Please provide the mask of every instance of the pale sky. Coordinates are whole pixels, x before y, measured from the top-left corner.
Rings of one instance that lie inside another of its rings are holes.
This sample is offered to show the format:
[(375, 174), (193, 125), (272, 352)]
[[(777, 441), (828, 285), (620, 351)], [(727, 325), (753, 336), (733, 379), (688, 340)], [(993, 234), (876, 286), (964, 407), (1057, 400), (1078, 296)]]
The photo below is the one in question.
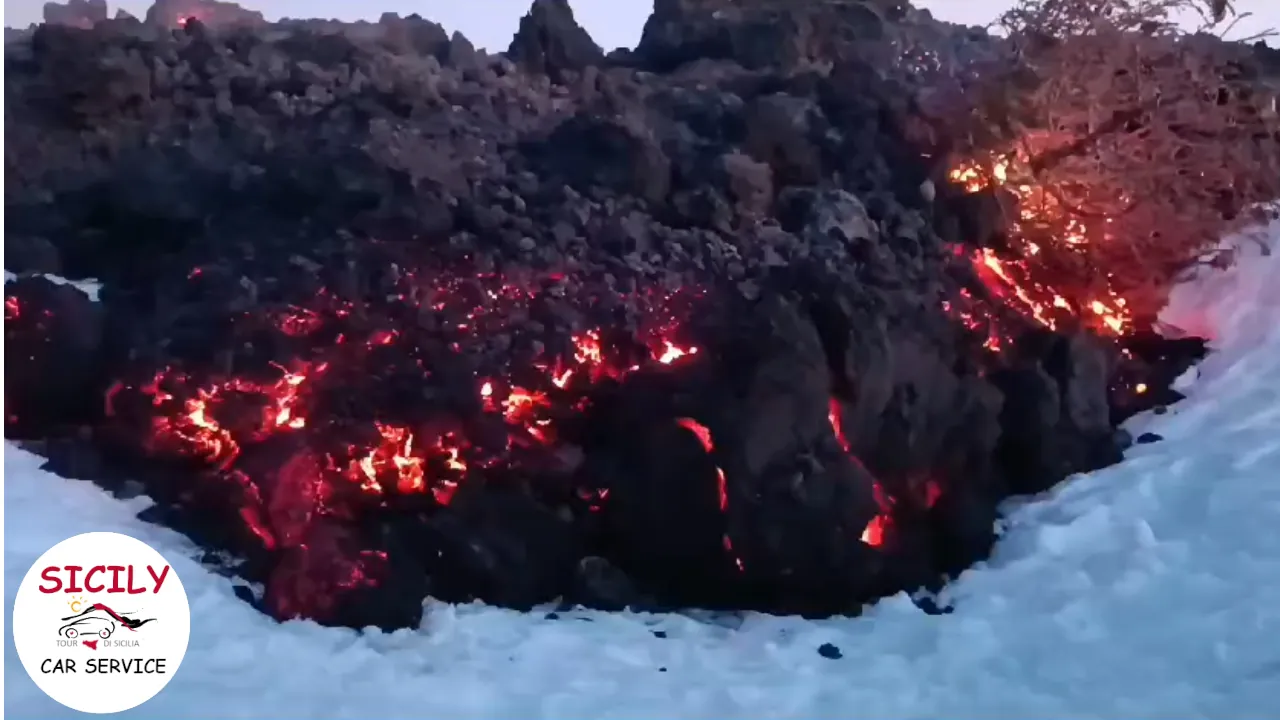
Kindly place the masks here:
[[(331, 16), (346, 20), (363, 19), (374, 20), (384, 11), (397, 12), (404, 16), (415, 12), (443, 25), (450, 31), (459, 30), (477, 45), (492, 51), (505, 50), (531, 0), (368, 0), (364, 2), (349, 0), (247, 0), (240, 5), (262, 11), (267, 18)], [(652, 9), (652, 0), (570, 0), (578, 20), (606, 51), (621, 46), (632, 47), (637, 43), (645, 20)], [(914, 0), (915, 5), (929, 9), (940, 19), (969, 24), (986, 24), (1012, 4), (1010, 0)], [(1235, 7), (1242, 12), (1252, 12), (1255, 17), (1245, 20), (1228, 37), (1236, 39), (1270, 28), (1280, 29), (1280, 0), (1235, 0)], [(20, 27), (39, 21), (44, 0), (4, 0), (4, 25)], [(141, 18), (152, 0), (108, 0), (112, 13), (120, 6)], [(1280, 45), (1280, 41), (1272, 37), (1269, 44)]]

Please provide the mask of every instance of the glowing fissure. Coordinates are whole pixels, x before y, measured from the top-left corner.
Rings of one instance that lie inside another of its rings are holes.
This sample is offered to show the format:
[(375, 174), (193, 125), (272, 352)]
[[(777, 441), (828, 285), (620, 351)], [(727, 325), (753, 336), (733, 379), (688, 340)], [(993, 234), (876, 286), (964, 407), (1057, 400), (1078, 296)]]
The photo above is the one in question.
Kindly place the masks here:
[[(885, 533), (888, 529), (893, 505), (879, 481), (873, 481), (872, 490), (880, 513), (871, 519), (862, 531), (861, 540), (872, 547), (879, 547), (884, 544)], [(827, 422), (831, 424), (831, 431), (836, 437), (836, 442), (840, 444), (840, 448), (850, 455), (854, 462), (862, 464), (853, 453), (853, 446), (844, 430), (844, 422), (841, 418), (840, 399), (833, 397), (827, 401)]]
[[(474, 446), (462, 425), (440, 428), (374, 418), (363, 434), (353, 427), (332, 428), (313, 415), (319, 402), (315, 382), (336, 367), (348, 373), (379, 366), (380, 353), (410, 340), (398, 329), (375, 329), (358, 338), (348, 322), (357, 316), (354, 305), (322, 290), (314, 307), (292, 306), (262, 315), (270, 329), (289, 342), (305, 342), (316, 359), (271, 365), (274, 376), (267, 380), (238, 376), (201, 380), (188, 370), (166, 366), (140, 383), (115, 382), (105, 396), (105, 412), (116, 416), (122, 407), (140, 408), (150, 424), (143, 448), (152, 455), (190, 458), (239, 487), (238, 517), (268, 551), (306, 545), (298, 539), (320, 513), (351, 513), (352, 494), (379, 505), (391, 494), (427, 496), (440, 505), (449, 505), (473, 468), (493, 468), (513, 461), (504, 452), (557, 443), (552, 410), (582, 410), (594, 384), (605, 379), (621, 379), (644, 363), (612, 351), (601, 328), (591, 328), (574, 335), (569, 350), (558, 357), (543, 357), (519, 373), (509, 369), (500, 376), (476, 379), (475, 390), (484, 414), (499, 418), (508, 429), (506, 449)], [(424, 286), (409, 272), (406, 279), (414, 289), (392, 299), (406, 307), (425, 307), (444, 316), (446, 328), (477, 334), (502, 331), (509, 317), (526, 313), (532, 293), (494, 276), (476, 279), (491, 286), (478, 295), (465, 278), (443, 276)], [(288, 433), (300, 433), (300, 449), (284, 463), (270, 494), (263, 490), (262, 479), (238, 466), (248, 447)], [(668, 365), (697, 354), (698, 349), (673, 339), (680, 323), (660, 308), (653, 313), (657, 328), (640, 333), (642, 340), (635, 350), (646, 350), (649, 362)], [(602, 489), (590, 497), (591, 509), (599, 512), (609, 493)], [(189, 274), (189, 282), (202, 282), (203, 274), (198, 267)], [(16, 301), (6, 305), (9, 317), (17, 315)], [(322, 386), (342, 385), (342, 374)], [(671, 300), (671, 296), (657, 296), (655, 306)], [(508, 379), (517, 375), (527, 380), (523, 386)], [(143, 405), (131, 404), (125, 397), (137, 397)], [(417, 361), (425, 379), (431, 372)], [(309, 470), (296, 470), (301, 461)]]
[[(268, 382), (235, 377), (201, 384), (185, 371), (167, 367), (133, 389), (117, 382), (105, 398), (108, 412), (113, 413), (121, 392), (131, 391), (146, 399), (153, 413), (148, 450), (194, 458), (231, 479), (242, 491), (239, 517), (267, 550), (306, 547), (301, 539), (316, 517), (326, 512), (334, 492), (351, 492), (380, 504), (389, 494), (426, 496), (441, 506), (450, 504), (472, 470), (504, 464), (503, 450), (474, 446), (461, 427), (431, 428), (373, 419), (367, 441), (323, 442), (326, 451), (307, 451), (281, 468), (295, 486), (288, 500), (280, 500), (280, 488), (268, 499), (256, 479), (236, 466), (245, 446), (285, 433), (325, 432), (323, 423), (312, 429), (313, 382), (336, 366), (351, 370), (351, 363), (376, 362), (376, 353), (408, 340), (398, 330), (380, 329), (358, 338), (346, 327), (325, 341), (326, 317), (348, 319), (355, 308), (322, 292), (325, 309), (291, 307), (272, 316), (271, 324), (282, 337), (321, 345), (320, 359), (272, 366), (278, 375)], [(614, 355), (601, 329), (591, 328), (573, 335), (567, 352), (538, 359), (525, 371), (475, 378), (474, 393), (484, 414), (499, 420), (507, 429), (506, 451), (556, 444), (555, 410), (580, 410), (595, 382), (622, 378), (643, 364)], [(527, 303), (530, 295), (505, 284), (462, 312), (453, 327), (482, 334), (502, 319), (485, 301)], [(672, 340), (679, 323), (669, 320), (640, 343), (653, 364), (672, 364), (697, 355), (700, 349)], [(878, 511), (862, 531), (860, 541), (871, 547), (883, 546), (891, 528), (894, 502), (877, 481), (872, 488)], [(714, 458), (717, 450), (709, 427), (686, 416), (675, 421), (694, 435), (705, 452)], [(828, 418), (837, 443), (849, 454), (852, 446), (842, 425), (839, 400), (830, 399)], [(225, 421), (225, 414), (247, 403), (262, 408), (252, 427)], [(726, 515), (730, 508), (728, 480), (718, 461), (715, 465), (717, 508)], [(417, 299), (440, 313), (451, 308), (452, 292), (420, 293)], [(601, 512), (608, 503), (608, 489), (578, 491), (590, 512)], [(740, 573), (747, 570), (728, 531), (722, 536), (723, 551)], [(366, 572), (353, 565), (343, 577), (357, 585)], [(926, 486), (928, 506), (938, 499), (936, 484)], [(307, 456), (306, 472), (287, 469)], [(993, 260), (992, 273), (1001, 266)]]
[[(984, 171), (976, 164), (964, 164), (950, 171), (950, 179), (971, 193), (997, 188), (1012, 194), (1018, 204), (1019, 216), (1011, 222), (1011, 237), (1020, 244), (1021, 259), (1003, 259), (988, 247), (974, 251), (969, 258), (984, 286), (997, 298), (1007, 302), (1029, 318), (1050, 329), (1057, 329), (1063, 316), (1075, 317), (1098, 330), (1115, 335), (1125, 334), (1131, 322), (1125, 300), (1109, 289), (1104, 296), (1072, 301), (1050, 282), (1038, 280), (1038, 275), (1047, 274), (1034, 260), (1043, 250), (1033, 242), (1024, 239), (1028, 234), (1023, 229), (1053, 221), (1065, 228), (1065, 234), (1055, 240), (1067, 248), (1080, 248), (1091, 242), (1089, 230), (1080, 221), (1073, 218), (1062, 221), (1067, 212), (1051, 194), (1029, 184), (1010, 182), (1011, 161), (1003, 158)], [(957, 308), (948, 301), (943, 309), (974, 331), (985, 326), (992, 335), (985, 344), (989, 349), (999, 351), (1001, 344), (991, 322), (977, 320), (969, 308)]]
[[(687, 417), (676, 419), (677, 424), (693, 433), (708, 455), (714, 455), (715, 447), (710, 429), (696, 420)], [(717, 487), (719, 508), (722, 513), (728, 513), (728, 489), (726, 476), (724, 470), (717, 464), (715, 468), (717, 475)], [(734, 550), (730, 535), (726, 532), (722, 538), (722, 545), (740, 572), (745, 571), (745, 567), (741, 559)]]
[[(190, 397), (179, 402), (171, 390), (192, 386), (191, 377), (177, 370), (163, 370), (137, 389), (157, 410), (150, 446), (154, 452), (175, 452), (204, 460), (210, 465), (225, 470), (236, 461), (242, 441), (259, 441), (279, 431), (299, 430), (308, 426), (303, 404), (307, 380), (325, 371), (329, 363), (300, 363), (293, 370), (277, 365), (281, 375), (275, 383), (259, 383), (237, 378), (192, 388)], [(382, 478), (394, 475), (394, 489), (401, 493), (431, 491), (442, 504), (447, 504), (468, 466), (463, 454), (469, 446), (466, 440), (450, 432), (423, 442), (411, 428), (379, 422), (374, 424), (381, 440), (375, 446), (357, 451), (344, 474), (369, 492), (382, 492)], [(553, 405), (546, 392), (511, 385), (499, 399), (494, 380), (481, 381), (477, 390), (485, 410), (500, 413), (510, 426), (542, 445), (554, 441), (550, 420), (542, 413)], [(620, 377), (640, 366), (617, 369), (606, 364), (598, 339), (600, 333), (592, 331), (576, 339), (575, 366), (548, 373), (548, 384), (562, 390), (579, 371), (585, 377)], [(250, 437), (240, 438), (219, 423), (216, 411), (221, 402), (232, 394), (257, 396), (264, 406), (262, 420)], [(665, 365), (698, 352), (694, 347), (681, 347), (664, 338), (656, 343), (654, 361)], [(394, 333), (378, 331), (369, 338), (368, 346), (385, 345), (395, 341)], [(125, 388), (118, 383), (107, 395), (108, 413), (114, 412), (114, 398)], [(429, 478), (427, 468), (436, 459), (446, 472), (437, 478)]]

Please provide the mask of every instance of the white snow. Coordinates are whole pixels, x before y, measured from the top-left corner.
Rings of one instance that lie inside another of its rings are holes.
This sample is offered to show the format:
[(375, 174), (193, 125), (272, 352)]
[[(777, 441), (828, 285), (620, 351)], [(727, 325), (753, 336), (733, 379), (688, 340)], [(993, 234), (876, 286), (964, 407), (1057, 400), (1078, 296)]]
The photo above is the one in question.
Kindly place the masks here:
[[(1280, 282), (1280, 254), (1245, 259), (1235, 270), (1180, 289), (1166, 318), (1176, 325), (1212, 331), (1215, 353), (1185, 380), (1190, 397), (1164, 415), (1135, 418), (1132, 430), (1161, 433), (1165, 441), (1135, 447), (1121, 465), (1072, 479), (1044, 497), (1016, 508), (992, 562), (964, 574), (949, 591), (957, 611), (941, 618), (924, 615), (902, 596), (884, 601), (860, 618), (817, 621), (753, 615), (731, 625), (679, 616), (566, 613), (558, 620), (478, 606), (430, 605), (422, 629), (387, 634), (326, 629), (302, 621), (276, 625), (232, 597), (230, 583), (199, 568), (186, 539), (133, 518), (146, 500), (116, 501), (88, 483), (67, 481), (38, 470), (39, 458), (5, 446), (5, 594), (8, 616), (17, 584), (32, 562), (52, 544), (78, 532), (110, 530), (132, 534), (164, 550), (190, 593), (193, 615), (190, 651), (169, 687), (129, 717), (762, 717), (1274, 717), (1280, 692)], [(42, 695), (24, 673), (9, 640), (5, 649), (5, 716), (66, 717), (72, 713)], [(843, 650), (842, 660), (823, 659), (815, 649), (828, 641)]]
[[(41, 276), (56, 284), (62, 285), (69, 284), (76, 288), (87, 295), (91, 301), (97, 302), (99, 299), (99, 293), (101, 289), (101, 283), (94, 279), (90, 279), (74, 281), (55, 274), (41, 273), (33, 273), (32, 276)], [(19, 277), (15, 274), (6, 270), (4, 275), (6, 283), (16, 280)]]

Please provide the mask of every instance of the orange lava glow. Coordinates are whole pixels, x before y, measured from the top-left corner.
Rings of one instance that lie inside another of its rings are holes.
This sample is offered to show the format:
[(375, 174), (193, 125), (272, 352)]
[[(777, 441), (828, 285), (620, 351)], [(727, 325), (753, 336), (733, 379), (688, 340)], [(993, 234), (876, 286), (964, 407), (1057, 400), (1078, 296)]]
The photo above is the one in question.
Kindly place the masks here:
[(839, 400), (835, 397), (829, 398), (828, 409), (828, 419), (837, 440), (840, 445), (845, 452), (851, 452), (851, 445), (844, 433), (841, 417), (841, 408)]
[[(378, 353), (410, 341), (400, 329), (375, 329), (354, 343), (354, 330), (335, 328), (325, 337), (327, 317), (340, 322), (357, 316), (356, 307), (322, 290), (314, 307), (291, 306), (267, 315), (269, 325), (284, 339), (304, 339), (320, 347), (317, 360), (272, 366), (275, 376), (266, 381), (237, 376), (199, 381), (191, 374), (169, 366), (140, 384), (113, 383), (104, 400), (107, 414), (116, 414), (123, 395), (131, 393), (144, 399), (152, 412), (146, 447), (153, 454), (187, 457), (234, 478), (250, 498), (259, 496), (255, 480), (236, 466), (246, 446), (288, 433), (303, 433), (305, 444), (312, 438), (314, 380), (329, 372), (332, 364), (366, 373), (377, 366)], [(501, 419), (508, 429), (506, 452), (552, 444), (557, 440), (553, 411), (579, 408), (592, 384), (605, 378), (620, 378), (646, 364), (670, 365), (699, 352), (669, 337), (679, 324), (660, 312), (656, 315), (666, 321), (631, 350), (609, 347), (600, 328), (591, 328), (574, 335), (569, 352), (540, 359), (520, 373), (522, 384), (510, 381), (515, 374), (476, 379), (476, 391), (483, 412)], [(325, 438), (315, 459), (319, 486), (352, 489), (376, 503), (390, 494), (426, 494), (442, 505), (449, 505), (473, 468), (501, 466), (507, 460), (501, 447), (474, 447), (461, 425), (446, 429), (374, 419), (364, 429), (343, 427), (348, 436), (368, 438), (348, 445)], [(418, 285), (391, 300), (449, 316), (444, 325), (467, 334), (481, 334), (502, 329), (512, 311), (523, 312), (532, 297), (529, 291), (494, 277), (471, 279), (447, 276), (429, 285)], [(262, 512), (245, 511), (242, 518), (260, 538), (274, 537)], [(648, 358), (639, 360), (626, 354), (647, 348)], [(188, 280), (199, 283), (204, 274), (193, 270)], [(603, 492), (592, 500), (597, 510), (607, 495)], [(727, 503), (721, 472), (721, 508)], [(320, 421), (314, 433), (326, 433), (326, 423)], [(476, 282), (491, 284), (477, 295)], [(7, 312), (11, 317), (17, 309), (11, 301)], [(426, 377), (431, 369), (418, 364)]]
[(663, 348), (661, 354), (656, 357), (657, 362), (664, 364), (670, 364), (682, 357), (698, 353), (697, 348), (693, 347), (685, 349), (678, 347), (669, 341), (664, 339), (662, 343)]
[(286, 335), (292, 337), (304, 337), (318, 331), (324, 323), (318, 314), (313, 311), (302, 308), (290, 308), (289, 310), (281, 314), (277, 321), (277, 327)]
[[(236, 499), (227, 513), (266, 549), (284, 553), (307, 549), (308, 537), (332, 517), (346, 523), (377, 507), (419, 513), (454, 503), (482, 473), (509, 470), (562, 441), (558, 433), (575, 431), (564, 419), (605, 395), (594, 393), (633, 372), (702, 362), (708, 353), (682, 338), (676, 316), (644, 317), (639, 329), (590, 327), (535, 343), (504, 326), (504, 312), (530, 318), (533, 294), (506, 283), (485, 288), (448, 281), (414, 287), (387, 300), (402, 303), (406, 314), (378, 316), (321, 291), (315, 306), (278, 308), (253, 319), (252, 338), (274, 332), (262, 345), (278, 342), (276, 357), (296, 357), (292, 362), (266, 363), (262, 354), (235, 358), (253, 371), (199, 374), (176, 364), (134, 381), (114, 383), (105, 398), (106, 413), (136, 422), (147, 434), (146, 449), (158, 456), (194, 460), (231, 485)], [(675, 424), (692, 435), (715, 469), (715, 495), (707, 494), (728, 522), (733, 504), (723, 454), (709, 425), (691, 417), (678, 417)], [(858, 535), (863, 544), (877, 548), (892, 542), (894, 504), (878, 481), (871, 480), (877, 511)], [(828, 419), (838, 445), (848, 454), (854, 448), (842, 419), (840, 402), (834, 396), (828, 403)], [(608, 489), (576, 489), (586, 512), (609, 512)], [(741, 536), (736, 549), (729, 529), (721, 535), (725, 563), (746, 573)], [(512, 342), (491, 355), (482, 355), (463, 340), (503, 335)], [(377, 397), (358, 397), (366, 386), (351, 386), (365, 376), (404, 379), (404, 386), (367, 385)], [(437, 406), (397, 402), (400, 391), (441, 397)], [(334, 571), (352, 584), (363, 583), (359, 561)], [(448, 375), (435, 364), (440, 357), (459, 358), (462, 376)], [(924, 504), (931, 507), (941, 493), (935, 483), (920, 487)], [(994, 258), (983, 265), (1003, 283), (1004, 263)], [(334, 412), (349, 402), (355, 403), (355, 412)], [(203, 273), (192, 272), (191, 282), (202, 282)], [(505, 349), (518, 343), (521, 350), (526, 356)]]
[[(709, 454), (714, 453), (714, 446), (710, 430), (704, 425), (690, 418), (679, 418), (676, 423), (690, 431), (698, 438), (705, 451)], [(726, 511), (728, 507), (728, 494), (726, 477), (723, 470), (717, 465), (719, 506), (722, 511)]]
[[(874, 495), (881, 512), (869, 521), (860, 538), (863, 543), (873, 547), (878, 547), (883, 544), (887, 528), (890, 524), (890, 514), (892, 505), (880, 484), (876, 482), (873, 486)], [(846, 454), (851, 452), (851, 444), (845, 433), (841, 416), (841, 408), (840, 401), (834, 397), (830, 397), (828, 405), (828, 420), (837, 441)], [(861, 463), (854, 457), (855, 462)]]
[(885, 515), (876, 515), (868, 524), (864, 530), (860, 538), (863, 543), (873, 547), (878, 547), (883, 544), (889, 523), (889, 518)]
[[(693, 433), (708, 454), (713, 454), (715, 449), (710, 429), (696, 420), (687, 417), (676, 419), (677, 424)], [(728, 512), (728, 489), (726, 476), (722, 468), (717, 463), (716, 467), (719, 507), (722, 512)], [(739, 571), (745, 570), (742, 559), (735, 553), (730, 536), (726, 533), (723, 537), (723, 547), (730, 555)]]
[[(1011, 180), (1018, 163), (1016, 158), (998, 160), (985, 169), (977, 164), (964, 164), (950, 171), (950, 179), (972, 193), (997, 188), (1012, 195), (1018, 206), (1018, 216), (1011, 221), (1010, 234), (1017, 247), (1018, 258), (1003, 258), (988, 247), (975, 251), (970, 258), (981, 280), (991, 293), (1042, 325), (1051, 329), (1059, 327), (1062, 317), (1073, 317), (1100, 331), (1116, 335), (1124, 334), (1131, 322), (1124, 299), (1108, 289), (1103, 296), (1076, 298), (1052, 281), (1050, 269), (1036, 262), (1043, 249), (1026, 238), (1030, 236), (1029, 228), (1051, 226), (1063, 229), (1057, 241), (1065, 252), (1079, 252), (1091, 242), (1107, 242), (1106, 232), (1092, 231), (1076, 218), (1071, 217), (1053, 194), (1026, 182)], [(999, 350), (999, 339), (987, 342), (988, 349)], [(975, 328), (984, 323), (963, 319), (966, 325)], [(957, 314), (953, 307), (945, 307), (950, 313)]]

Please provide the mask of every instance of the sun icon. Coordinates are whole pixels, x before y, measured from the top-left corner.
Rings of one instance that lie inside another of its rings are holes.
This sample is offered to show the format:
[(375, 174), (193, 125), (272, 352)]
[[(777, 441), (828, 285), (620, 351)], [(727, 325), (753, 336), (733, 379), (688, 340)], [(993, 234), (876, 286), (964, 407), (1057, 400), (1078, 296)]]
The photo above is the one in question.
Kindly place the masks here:
[(75, 596), (70, 599), (68, 603), (70, 609), (72, 613), (78, 613), (81, 609), (85, 602), (85, 598), (82, 596)]

